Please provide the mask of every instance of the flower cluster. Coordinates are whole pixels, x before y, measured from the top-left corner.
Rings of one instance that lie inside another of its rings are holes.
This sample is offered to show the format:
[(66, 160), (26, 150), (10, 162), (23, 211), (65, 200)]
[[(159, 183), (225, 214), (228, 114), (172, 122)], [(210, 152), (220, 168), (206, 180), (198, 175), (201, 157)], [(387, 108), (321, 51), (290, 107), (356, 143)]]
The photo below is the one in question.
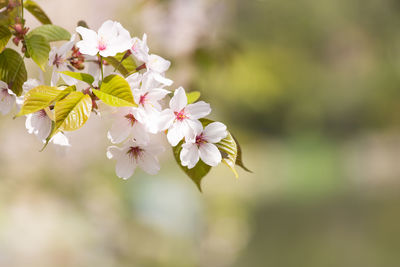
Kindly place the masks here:
[[(149, 174), (156, 174), (160, 168), (158, 157), (165, 149), (164, 144), (169, 143), (178, 153), (177, 159), (184, 169), (193, 169), (200, 161), (209, 166), (217, 166), (229, 152), (230, 146), (219, 143), (230, 136), (224, 123), (203, 119), (211, 113), (211, 106), (203, 101), (194, 102), (189, 98), (183, 87), (172, 90), (168, 88), (174, 83), (164, 75), (171, 65), (170, 61), (151, 53), (147, 43), (146, 33), (142, 38), (134, 37), (118, 22), (108, 20), (96, 31), (79, 25), (68, 41), (59, 47), (52, 47), (48, 57), (48, 65), (53, 69), (49, 87), (43, 80), (29, 79), (24, 82), (22, 95), (17, 96), (11, 89), (10, 84), (0, 80), (0, 111), (3, 115), (9, 113), (15, 104), (20, 111), (16, 116), (26, 116), (26, 127), (29, 133), (36, 135), (45, 144), (50, 143), (63, 146), (70, 146), (66, 132), (80, 128), (92, 113), (103, 116), (106, 107), (111, 109), (112, 124), (106, 136), (113, 145), (107, 148), (107, 158), (116, 160), (116, 176), (126, 179), (132, 176), (138, 166)], [(165, 143), (159, 140), (166, 136)]]

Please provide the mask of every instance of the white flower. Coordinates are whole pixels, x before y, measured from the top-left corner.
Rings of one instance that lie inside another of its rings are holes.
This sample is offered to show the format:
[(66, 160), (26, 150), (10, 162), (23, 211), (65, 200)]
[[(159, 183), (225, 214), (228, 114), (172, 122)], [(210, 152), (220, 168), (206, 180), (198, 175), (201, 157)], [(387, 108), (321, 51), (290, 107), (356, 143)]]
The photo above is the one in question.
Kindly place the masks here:
[[(160, 132), (159, 131), (157, 122), (162, 108), (159, 102), (168, 94), (171, 92), (162, 88), (163, 86), (153, 77), (155, 76), (148, 72), (142, 75), (141, 88), (139, 89), (132, 87), (132, 95), (133, 93), (135, 103), (138, 105), (139, 109), (143, 111), (144, 120), (147, 128), (149, 132), (154, 133)], [(139, 84), (138, 79), (141, 77), (137, 76), (130, 78), (132, 75), (127, 78), (127, 79), (131, 86), (138, 86)]]
[[(133, 88), (132, 92), (134, 99), (135, 103), (141, 108), (148, 112), (155, 111), (153, 110), (161, 111), (161, 106), (159, 102), (161, 100), (168, 94), (171, 92), (162, 88), (159, 83), (154, 79), (154, 75), (150, 73), (146, 73), (143, 77), (140, 89)], [(132, 79), (130, 79), (132, 85)]]
[(67, 54), (72, 48), (74, 44), (76, 36), (77, 35), (73, 34), (70, 40), (71, 41), (69, 41), (58, 48), (57, 47), (53, 47), (49, 55), (49, 66), (53, 66), (53, 71), (51, 81), (51, 86), (55, 86), (59, 80), (60, 74), (62, 78), (68, 85), (73, 85), (77, 83), (79, 81), (69, 76), (62, 74), (58, 73), (61, 71), (71, 71), (70, 67), (68, 64), (68, 58)]
[(146, 68), (149, 72), (153, 72), (155, 76), (158, 81), (165, 84), (169, 87), (172, 83), (172, 81), (164, 77), (164, 73), (170, 68), (171, 62), (157, 55), (153, 54), (149, 54), (149, 49), (147, 45), (147, 36), (145, 33), (142, 40), (136, 37), (132, 39), (133, 44), (131, 48), (131, 52), (137, 59), (145, 64)]
[(99, 53), (102, 57), (114, 56), (118, 53), (123, 52), (130, 49), (132, 45), (132, 41), (130, 35), (128, 31), (122, 27), (120, 23), (109, 20), (106, 20), (99, 29), (97, 33), (94, 31), (80, 26), (76, 28), (76, 31), (82, 36), (82, 40), (77, 43), (76, 45), (80, 50), (81, 53), (93, 56)]
[[(51, 131), (52, 127), (52, 121), (47, 114), (45, 110), (41, 110), (27, 115), (25, 125), (28, 133), (36, 135), (41, 142), (45, 143)], [(60, 132), (55, 134), (50, 141), (51, 142), (57, 145), (64, 146), (70, 146), (68, 138), (62, 133)]]
[(143, 37), (141, 41), (139, 38), (135, 37), (132, 40), (132, 44), (131, 51), (132, 53), (139, 61), (146, 62), (148, 61), (149, 52), (149, 48), (147, 45), (147, 35), (143, 33)]
[(48, 116), (45, 111), (46, 110), (41, 110), (31, 114), (28, 114), (26, 120), (25, 124), (26, 128), (30, 134), (35, 134), (41, 141), (45, 141), (46, 139), (49, 135), (51, 131), (52, 123), (52, 121)]
[(107, 157), (110, 159), (114, 159), (117, 161), (116, 166), (116, 173), (119, 178), (127, 179), (132, 176), (137, 166), (138, 166), (146, 172), (153, 175), (158, 173), (160, 168), (158, 158), (156, 156), (165, 150), (162, 146), (154, 144), (144, 145), (132, 140), (127, 141), (122, 148), (114, 146), (109, 147), (107, 153)]
[(195, 138), (191, 139), (186, 139), (186, 143), (182, 144), (182, 149), (180, 154), (180, 158), (182, 166), (186, 166), (190, 169), (194, 167), (200, 159), (206, 164), (211, 166), (215, 166), (219, 164), (222, 159), (221, 154), (216, 145), (213, 145), (227, 136), (227, 129), (225, 125), (219, 122), (213, 122), (206, 126), (203, 131), (196, 134)]
[(11, 91), (6, 83), (2, 81), (0, 81), (0, 112), (4, 115), (8, 114), (11, 110), (16, 102), (16, 95)]
[(128, 137), (132, 137), (138, 142), (143, 143), (148, 142), (149, 136), (146, 130), (144, 123), (143, 115), (141, 110), (137, 108), (123, 107), (118, 109), (114, 116), (114, 120), (113, 124), (111, 128), (108, 132), (108, 137), (113, 144), (124, 142)]
[(159, 118), (158, 125), (160, 130), (168, 129), (167, 139), (172, 146), (175, 146), (185, 137), (189, 139), (194, 138), (195, 134), (202, 130), (202, 124), (198, 119), (202, 118), (208, 115), (211, 111), (210, 105), (202, 101), (187, 105), (187, 97), (183, 88), (181, 87), (176, 90), (169, 104), (170, 108), (161, 112)]

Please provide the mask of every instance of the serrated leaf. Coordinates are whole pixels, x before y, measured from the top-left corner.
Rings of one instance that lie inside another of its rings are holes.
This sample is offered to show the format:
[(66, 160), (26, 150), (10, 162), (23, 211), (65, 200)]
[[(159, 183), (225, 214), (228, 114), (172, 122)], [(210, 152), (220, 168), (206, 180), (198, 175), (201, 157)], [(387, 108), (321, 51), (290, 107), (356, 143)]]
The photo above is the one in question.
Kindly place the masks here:
[(24, 1), (24, 8), (27, 10), (37, 19), (43, 24), (52, 24), (51, 20), (49, 18), (40, 6), (35, 2), (31, 0), (28, 0)]
[(27, 80), (27, 74), (24, 62), (22, 58), (19, 53), (12, 49), (6, 47), (0, 54), (0, 80), (4, 81), (10, 85), (10, 89), (18, 96), (22, 94), (22, 87), (23, 83)]
[(0, 52), (4, 49), (10, 39), (12, 35), (10, 31), (7, 26), (3, 25), (0, 25)]
[(127, 81), (122, 77), (118, 75), (108, 75), (103, 81), (101, 85), (100, 90), (93, 89), (93, 93), (101, 100), (106, 104), (116, 107), (133, 106), (137, 106), (134, 101), (131, 89)]
[(226, 164), (232, 171), (235, 175), (237, 179), (238, 178), (238, 174), (235, 168), (236, 161), (237, 155), (237, 146), (231, 134), (228, 131), (228, 133), (227, 137), (226, 137), (216, 144), (222, 155), (222, 162)]
[(60, 90), (55, 87), (40, 85), (30, 90), (26, 93), (24, 97), (24, 101), (20, 111), (16, 116), (21, 116), (36, 112), (43, 109), (47, 108), (55, 102), (60, 100), (70, 93), (75, 90), (75, 86), (71, 86), (64, 89), (65, 90)]
[(200, 97), (200, 92), (196, 91), (194, 91), (186, 93), (187, 97), (187, 101), (189, 105), (190, 104), (196, 102)]
[(91, 86), (94, 81), (94, 77), (89, 74), (85, 73), (74, 72), (70, 71), (61, 71), (60, 73), (71, 77), (84, 82), (88, 83)]
[(125, 77), (129, 76), (129, 74), (137, 68), (136, 64), (132, 57), (130, 56), (126, 58), (121, 62), (122, 58), (124, 57), (125, 53), (118, 53), (116, 56), (112, 57), (107, 57), (103, 59), (107, 60), (105, 61), (111, 65)]
[(92, 101), (89, 95), (86, 95), (81, 92), (75, 92), (71, 92), (68, 96), (61, 100), (56, 103), (54, 108), (55, 116), (55, 126), (51, 134), (50, 133), (50, 138), (54, 136), (57, 132), (62, 131), (72, 131), (76, 130), (80, 128), (85, 124), (89, 117), (91, 112), (92, 106)]
[(59, 26), (50, 24), (46, 24), (38, 27), (29, 32), (27, 36), (28, 37), (31, 35), (40, 35), (44, 37), (45, 37), (48, 42), (59, 41), (66, 40), (70, 40), (71, 36), (71, 34), (65, 29)]
[(211, 169), (211, 166), (205, 164), (201, 159), (193, 168), (189, 169), (181, 164), (180, 158), (180, 154), (182, 147), (183, 141), (181, 141), (178, 145), (172, 148), (173, 150), (174, 157), (180, 167), (189, 177), (196, 185), (198, 188), (200, 192), (202, 192), (201, 183), (202, 180), (204, 176), (206, 176)]
[(231, 134), (233, 138), (236, 143), (237, 147), (237, 155), (235, 164), (239, 166), (245, 170), (246, 171), (252, 173), (252, 171), (245, 166), (243, 162), (242, 155), (242, 150), (240, 145), (238, 141), (235, 137), (235, 136)]
[(30, 90), (25, 94), (24, 98), (24, 102), (19, 113), (15, 116), (21, 116), (36, 112), (45, 108), (51, 105), (55, 98), (62, 92), (55, 87), (40, 85)]
[(48, 42), (44, 36), (33, 34), (35, 35), (26, 36), (25, 42), (26, 42), (27, 51), (28, 53), (36, 64), (44, 71), (45, 65), (47, 64), (49, 56), (50, 48), (50, 46)]

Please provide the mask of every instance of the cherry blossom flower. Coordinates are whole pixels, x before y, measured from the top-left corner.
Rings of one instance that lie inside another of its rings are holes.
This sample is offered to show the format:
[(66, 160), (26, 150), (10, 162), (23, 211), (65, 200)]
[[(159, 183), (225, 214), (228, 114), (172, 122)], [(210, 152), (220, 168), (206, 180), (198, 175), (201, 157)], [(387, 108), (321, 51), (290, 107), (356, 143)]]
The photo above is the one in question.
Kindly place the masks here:
[(103, 57), (114, 56), (118, 53), (123, 52), (130, 49), (132, 45), (132, 40), (128, 31), (122, 27), (120, 23), (111, 20), (107, 20), (102, 24), (97, 33), (94, 31), (81, 26), (76, 27), (76, 31), (82, 36), (82, 40), (76, 44), (82, 54), (94, 56), (98, 53)]
[(132, 39), (132, 46), (130, 51), (137, 59), (145, 64), (146, 68), (149, 72), (153, 72), (156, 78), (159, 82), (164, 83), (168, 86), (172, 85), (172, 81), (164, 77), (164, 73), (170, 68), (171, 62), (157, 55), (153, 54), (149, 54), (149, 48), (147, 45), (147, 36), (148, 35), (144, 34), (142, 40), (136, 37)]
[[(132, 93), (133, 94), (135, 103), (141, 108), (147, 112), (155, 111), (161, 111), (161, 106), (159, 102), (161, 100), (168, 94), (170, 93), (170, 91), (162, 88), (163, 86), (156, 79), (155, 81), (154, 75), (150, 73), (145, 73), (147, 74), (143, 75), (140, 89), (133, 88)], [(132, 85), (132, 80), (131, 83)]]
[[(132, 87), (132, 93), (134, 97), (134, 101), (143, 112), (142, 112), (148, 131), (152, 133), (156, 133), (160, 131), (158, 127), (157, 121), (162, 108), (159, 102), (171, 91), (161, 88), (165, 85), (159, 83), (154, 77), (152, 73), (147, 72), (144, 75), (131, 77), (132, 75), (127, 78), (128, 82)], [(132, 86), (139, 86), (140, 82), (139, 79), (141, 78), (141, 85), (140, 90)]]
[(148, 173), (153, 175), (158, 173), (160, 167), (157, 155), (164, 151), (164, 147), (153, 143), (149, 143), (148, 145), (137, 142), (131, 139), (124, 144), (122, 148), (114, 146), (109, 147), (107, 151), (107, 157), (110, 159), (114, 159), (117, 161), (116, 166), (116, 173), (119, 178), (127, 179), (132, 176), (136, 168), (139, 167)]
[(186, 166), (190, 169), (194, 167), (200, 159), (206, 164), (211, 166), (215, 166), (219, 164), (222, 159), (221, 154), (217, 147), (214, 143), (217, 143), (227, 136), (227, 129), (225, 125), (219, 122), (213, 122), (208, 125), (201, 131), (196, 134), (195, 138), (190, 139), (186, 139), (186, 142), (182, 145), (182, 149), (180, 154), (180, 158), (182, 166)]
[(53, 66), (53, 71), (51, 81), (51, 85), (54, 86), (56, 85), (60, 77), (61, 76), (64, 81), (69, 85), (74, 85), (79, 81), (67, 75), (58, 73), (61, 71), (70, 71), (74, 69), (68, 64), (68, 57), (67, 55), (74, 45), (75, 39), (77, 35), (73, 34), (70, 40), (59, 48), (53, 47), (49, 55), (49, 66)]
[(0, 112), (4, 115), (8, 114), (16, 103), (16, 95), (11, 91), (6, 83), (2, 81), (0, 81)]
[(113, 124), (111, 128), (108, 132), (108, 137), (114, 144), (123, 142), (129, 137), (133, 138), (138, 142), (144, 143), (149, 141), (149, 136), (147, 132), (144, 124), (143, 111), (137, 108), (123, 107), (118, 109), (114, 116), (114, 120)]
[(196, 133), (202, 130), (202, 124), (198, 119), (202, 118), (208, 115), (211, 111), (210, 105), (202, 101), (187, 105), (187, 97), (184, 88), (180, 87), (174, 91), (174, 95), (169, 104), (170, 108), (165, 110), (160, 113), (158, 122), (159, 129), (162, 130), (168, 129), (167, 139), (172, 146), (176, 146), (184, 137), (193, 139)]
[[(46, 140), (50, 133), (52, 128), (52, 121), (48, 115), (45, 110), (40, 110), (38, 111), (27, 115), (27, 120), (26, 118), (25, 126), (28, 131), (28, 133), (33, 134), (38, 137), (39, 140), (45, 144)], [(63, 133), (59, 132), (60, 133), (55, 134), (50, 141), (54, 144), (62, 146), (70, 146), (69, 140)]]

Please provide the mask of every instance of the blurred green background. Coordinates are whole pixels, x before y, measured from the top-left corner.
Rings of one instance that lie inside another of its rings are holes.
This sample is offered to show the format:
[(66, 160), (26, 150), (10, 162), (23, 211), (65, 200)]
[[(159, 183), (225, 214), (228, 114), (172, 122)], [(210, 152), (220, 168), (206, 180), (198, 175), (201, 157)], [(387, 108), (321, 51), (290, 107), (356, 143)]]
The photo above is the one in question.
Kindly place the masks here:
[[(105, 19), (119, 20), (135, 37), (147, 32), (151, 51), (172, 61), (172, 67), (166, 75), (175, 81), (173, 88), (183, 85), (186, 89), (202, 91), (202, 98), (213, 106), (212, 117), (225, 122), (241, 142), (245, 163), (255, 173), (249, 174), (240, 169), (238, 181), (224, 165), (215, 168), (203, 181), (204, 194), (200, 194), (192, 182), (181, 172), (168, 151), (164, 154), (162, 168), (158, 176), (150, 176), (139, 170), (128, 182), (115, 177), (114, 162), (105, 158), (107, 124), (93, 117), (85, 128), (72, 135), (72, 148), (65, 152), (50, 147), (43, 153), (38, 152), (41, 146), (34, 136), (27, 134), (22, 119), (12, 120), (12, 116), (1, 117), (0, 190), (0, 266), (172, 266), (202, 266), (343, 267), (400, 267), (400, 126), (400, 2), (396, 0), (301, 0), (293, 1), (271, 0), (148, 0), (144, 1), (108, 0), (42, 0), (38, 1), (56, 24), (73, 30), (78, 20), (85, 19), (91, 27), (98, 28)], [(32, 17), (28, 17), (28, 25), (37, 25)]]

